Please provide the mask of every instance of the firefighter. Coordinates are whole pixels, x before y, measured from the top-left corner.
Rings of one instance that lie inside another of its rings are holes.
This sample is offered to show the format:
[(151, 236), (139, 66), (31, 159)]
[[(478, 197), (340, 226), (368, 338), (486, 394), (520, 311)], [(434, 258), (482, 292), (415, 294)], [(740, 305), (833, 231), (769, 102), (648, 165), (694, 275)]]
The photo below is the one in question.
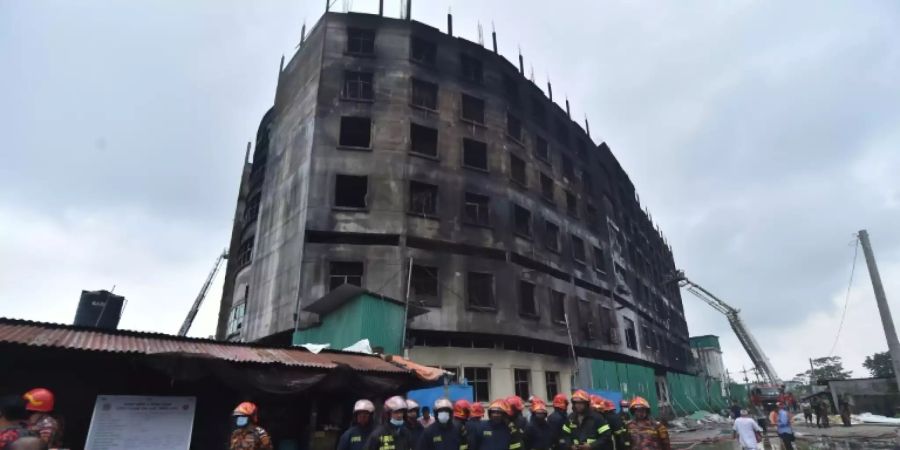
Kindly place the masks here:
[(26, 409), (30, 415), (27, 422), (28, 428), (51, 448), (61, 447), (62, 443), (62, 428), (59, 420), (52, 415), (55, 405), (55, 396), (50, 390), (43, 388), (35, 388), (24, 394), (23, 398), (26, 402)]
[(564, 441), (562, 438), (562, 427), (567, 422), (568, 410), (568, 399), (564, 394), (560, 393), (553, 397), (553, 406), (554, 410), (548, 418), (548, 422), (551, 428), (551, 433), (555, 448), (561, 448)]
[(636, 397), (630, 402), (629, 409), (635, 418), (627, 423), (627, 429), (631, 439), (631, 450), (671, 450), (671, 445), (667, 429), (664, 425), (650, 418), (650, 407), (648, 402), (641, 397)]
[(436, 418), (434, 423), (425, 428), (416, 446), (416, 450), (459, 450), (468, 444), (466, 442), (466, 430), (465, 426), (460, 426), (454, 423), (452, 419), (452, 410), (453, 406), (449, 400), (445, 398), (438, 398), (434, 404), (434, 410)]
[(353, 408), (353, 424), (341, 436), (338, 443), (337, 450), (362, 450), (365, 442), (374, 428), (372, 418), (375, 409), (373, 403), (366, 399), (361, 399), (356, 402)]
[(483, 418), (485, 413), (484, 408), (480, 402), (473, 402), (470, 407), (469, 419), (466, 424), (466, 429), (468, 433), (472, 433), (477, 431), (479, 427), (483, 426)]
[(410, 434), (410, 444), (413, 449), (417, 445), (418, 441), (424, 430), (424, 426), (418, 421), (420, 407), (418, 403), (410, 399), (406, 399), (406, 405), (407, 407), (405, 421), (406, 419), (406, 426)]
[(454, 423), (459, 425), (464, 426), (469, 418), (471, 405), (466, 399), (461, 399), (454, 402), (453, 407), (453, 417)]
[(385, 420), (374, 429), (364, 444), (364, 450), (411, 450), (413, 445), (409, 431), (405, 425), (406, 421), (405, 418), (407, 405), (406, 400), (399, 396), (394, 396), (387, 399), (384, 404)]
[(33, 434), (24, 427), (24, 423), (27, 418), (27, 413), (25, 409), (25, 402), (21, 396), (17, 395), (5, 395), (0, 397), (0, 450), (6, 450), (11, 443), (24, 437), (30, 436)]
[(611, 448), (611, 434), (610, 427), (600, 415), (591, 411), (589, 394), (582, 390), (578, 390), (571, 396), (572, 412), (563, 428), (564, 447), (568, 450), (598, 450)]
[(611, 401), (605, 398), (601, 407), (601, 413), (609, 425), (613, 436), (613, 442), (617, 450), (620, 450), (629, 448), (631, 443), (630, 439), (627, 434), (627, 429), (624, 422), (622, 422), (615, 410), (615, 404)]
[(476, 432), (468, 436), (469, 450), (522, 450), (524, 438), (520, 430), (511, 423), (512, 410), (504, 398), (492, 402), (488, 409), (489, 420)]
[(234, 410), (232, 415), (234, 422), (235, 430), (232, 432), (230, 442), (229, 450), (273, 450), (273, 445), (270, 437), (266, 430), (259, 426), (258, 409), (254, 403), (250, 402), (241, 402)]
[(531, 418), (525, 429), (525, 438), (526, 450), (552, 450), (556, 444), (550, 423), (547, 421), (548, 411), (546, 404), (543, 400), (535, 396), (531, 401)]
[(524, 432), (527, 425), (527, 421), (524, 416), (523, 413), (525, 406), (522, 398), (516, 395), (512, 395), (505, 400), (510, 407), (512, 412), (511, 421), (519, 430)]
[(630, 401), (623, 399), (620, 402), (620, 407), (619, 418), (623, 423), (627, 425), (631, 418), (629, 411)]

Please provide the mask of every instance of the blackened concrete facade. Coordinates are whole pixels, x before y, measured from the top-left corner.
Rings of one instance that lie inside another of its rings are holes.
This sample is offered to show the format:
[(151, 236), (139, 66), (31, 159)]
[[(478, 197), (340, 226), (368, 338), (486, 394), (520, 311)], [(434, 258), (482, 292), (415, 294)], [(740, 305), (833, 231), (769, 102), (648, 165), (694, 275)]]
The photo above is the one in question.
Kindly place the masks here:
[[(680, 371), (690, 371), (688, 333), (678, 288), (663, 281), (675, 268), (671, 250), (637, 199), (634, 186), (605, 143), (598, 144), (516, 66), (494, 52), (419, 22), (362, 14), (325, 14), (280, 73), (275, 102), (260, 124), (252, 160), (242, 178), (217, 337), (245, 341), (277, 339), (316, 320), (301, 308), (329, 291), (333, 284), (348, 281), (393, 298), (408, 298), (430, 310), (409, 323), (408, 342), (414, 355), (428, 355), (428, 348), (490, 349), (551, 357), (545, 365), (571, 365), (572, 343), (578, 357), (620, 360)], [(414, 128), (428, 130), (424, 146), (411, 143)], [(464, 370), (451, 361), (421, 361)]]

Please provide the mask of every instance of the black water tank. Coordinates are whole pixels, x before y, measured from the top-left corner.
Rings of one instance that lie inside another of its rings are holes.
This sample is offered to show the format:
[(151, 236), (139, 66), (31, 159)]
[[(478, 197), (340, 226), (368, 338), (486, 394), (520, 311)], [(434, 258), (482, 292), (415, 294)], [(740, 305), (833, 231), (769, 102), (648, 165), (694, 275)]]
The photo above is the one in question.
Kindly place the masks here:
[(125, 298), (104, 290), (98, 291), (82, 291), (79, 303), (74, 320), (74, 325), (114, 330), (118, 326)]

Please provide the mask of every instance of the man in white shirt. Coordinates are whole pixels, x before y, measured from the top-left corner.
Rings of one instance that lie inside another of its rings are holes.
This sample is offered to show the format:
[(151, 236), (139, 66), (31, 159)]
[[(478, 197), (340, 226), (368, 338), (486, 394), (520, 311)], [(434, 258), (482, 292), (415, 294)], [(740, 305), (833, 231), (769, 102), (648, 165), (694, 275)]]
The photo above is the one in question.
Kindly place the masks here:
[(742, 450), (755, 450), (759, 448), (758, 443), (757, 436), (761, 436), (760, 434), (762, 430), (755, 420), (748, 416), (748, 410), (741, 410), (741, 416), (735, 420), (733, 427), (733, 437), (738, 440)]

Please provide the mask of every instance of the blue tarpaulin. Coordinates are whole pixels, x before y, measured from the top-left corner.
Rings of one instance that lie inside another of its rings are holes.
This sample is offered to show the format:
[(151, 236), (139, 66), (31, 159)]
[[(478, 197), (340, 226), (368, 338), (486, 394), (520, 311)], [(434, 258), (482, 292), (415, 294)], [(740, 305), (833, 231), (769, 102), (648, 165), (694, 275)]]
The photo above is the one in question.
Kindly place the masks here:
[(452, 384), (451, 385), (410, 391), (407, 394), (407, 398), (416, 401), (421, 406), (427, 406), (432, 409), (435, 401), (442, 397), (447, 397), (453, 402), (460, 399), (464, 399), (469, 401), (473, 401), (473, 390), (470, 385)]
[(594, 395), (598, 395), (606, 399), (610, 400), (614, 403), (617, 413), (620, 409), (620, 402), (623, 398), (623, 394), (618, 391), (603, 390), (593, 389), (586, 389), (589, 393)]

